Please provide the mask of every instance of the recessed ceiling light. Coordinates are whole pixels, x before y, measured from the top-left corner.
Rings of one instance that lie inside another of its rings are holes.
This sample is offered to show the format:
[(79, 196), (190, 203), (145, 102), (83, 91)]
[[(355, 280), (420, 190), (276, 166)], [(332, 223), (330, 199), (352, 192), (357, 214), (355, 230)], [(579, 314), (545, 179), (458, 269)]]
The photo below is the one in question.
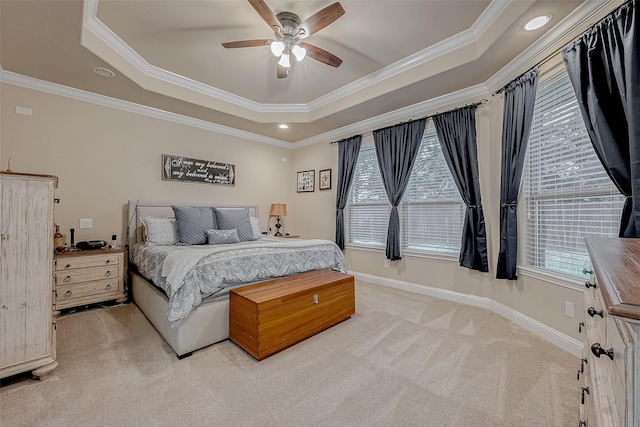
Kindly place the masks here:
[(280, 124), (277, 126), (281, 129), (287, 129), (290, 127), (286, 124)]
[(551, 17), (547, 15), (543, 15), (545, 16), (540, 16), (532, 19), (525, 24), (524, 29), (528, 31), (532, 31), (540, 28), (547, 24), (550, 21)]
[(115, 72), (109, 69), (102, 67), (96, 67), (92, 69), (94, 70), (93, 71), (100, 76), (110, 78), (115, 76)]

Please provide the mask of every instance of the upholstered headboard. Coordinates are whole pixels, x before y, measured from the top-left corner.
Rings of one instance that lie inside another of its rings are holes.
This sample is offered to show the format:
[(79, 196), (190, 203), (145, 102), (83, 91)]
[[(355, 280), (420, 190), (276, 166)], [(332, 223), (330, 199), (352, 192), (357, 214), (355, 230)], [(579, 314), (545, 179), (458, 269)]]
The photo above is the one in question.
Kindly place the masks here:
[[(137, 242), (142, 240), (142, 226), (141, 217), (146, 216), (173, 218), (174, 213), (170, 203), (156, 203), (142, 202), (138, 200), (130, 200), (128, 206), (128, 225), (127, 229), (129, 246), (131, 247)], [(227, 209), (243, 209), (248, 208), (250, 216), (259, 218), (259, 206), (254, 204), (214, 204), (215, 207)], [(213, 206), (209, 204), (187, 203), (179, 202), (172, 204), (183, 206)]]

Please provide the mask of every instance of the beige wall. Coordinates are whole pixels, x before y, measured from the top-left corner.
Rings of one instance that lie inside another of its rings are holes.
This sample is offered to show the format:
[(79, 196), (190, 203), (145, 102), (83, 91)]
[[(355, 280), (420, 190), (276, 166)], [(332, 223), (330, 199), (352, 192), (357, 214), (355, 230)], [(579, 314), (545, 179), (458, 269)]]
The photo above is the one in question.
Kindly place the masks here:
[[(9, 157), (13, 171), (56, 175), (60, 179), (56, 194), (62, 202), (55, 206), (55, 219), (68, 239), (69, 228), (74, 227), (76, 240), (99, 239), (110, 241), (111, 234), (117, 234), (120, 242), (126, 229), (125, 206), (129, 200), (187, 203), (259, 203), (262, 229), (266, 230), (270, 204), (278, 201), (291, 205), (295, 189), (292, 179), (293, 171), (292, 150), (250, 141), (118, 109), (2, 83), (0, 146), (1, 169), (5, 170)], [(163, 153), (236, 164), (236, 186), (231, 186), (165, 181), (161, 179), (161, 157)], [(94, 229), (79, 229), (80, 218), (93, 218)], [(15, 114), (15, 106), (32, 108), (32, 116)]]
[[(477, 112), (478, 153), (482, 199), (486, 223), (489, 265), (490, 273), (482, 273), (460, 267), (457, 260), (446, 260), (407, 255), (403, 255), (403, 260), (390, 263), (389, 269), (384, 267), (385, 251), (348, 247), (345, 252), (348, 268), (352, 271), (371, 275), (490, 299), (507, 306), (568, 336), (579, 339), (577, 323), (582, 320), (583, 303), (581, 290), (520, 275), (517, 281), (496, 280), (495, 274), (499, 244), (499, 214), (502, 118), (502, 96), (490, 97), (488, 104), (481, 106)], [(305, 228), (313, 237), (333, 238), (335, 217), (332, 208), (327, 204), (335, 200), (335, 184), (331, 200), (320, 200), (318, 194), (314, 199), (305, 193), (294, 198), (296, 210), (308, 224), (313, 224), (313, 229)], [(337, 148), (324, 142), (295, 150), (295, 166), (298, 170), (324, 167), (325, 161), (332, 160), (337, 169)], [(574, 302), (576, 317), (572, 318), (565, 315), (565, 301)]]
[[(241, 139), (146, 116), (2, 83), (0, 146), (0, 159), (4, 170), (9, 156), (14, 171), (57, 175), (61, 181), (55, 195), (63, 200), (55, 208), (55, 219), (66, 235), (70, 227), (76, 228), (76, 240), (93, 239), (109, 240), (114, 232), (121, 238), (126, 226), (125, 204), (131, 199), (185, 203), (256, 203), (260, 205), (263, 230), (267, 229), (269, 204), (276, 202), (287, 203), (288, 215), (282, 220), (288, 232), (310, 238), (333, 239), (335, 230), (335, 195), (337, 176), (337, 146), (324, 142), (292, 150)], [(581, 291), (520, 275), (516, 283), (494, 279), (499, 239), (499, 186), (502, 104), (501, 97), (494, 97), (477, 112), (478, 144), (481, 186), (487, 233), (490, 273), (481, 273), (460, 267), (458, 262), (406, 255), (388, 268), (384, 268), (384, 252), (349, 248), (344, 252), (351, 271), (492, 299), (571, 337), (579, 339), (576, 325), (583, 311)], [(238, 169), (235, 187), (161, 181), (161, 157), (163, 153), (234, 163)], [(316, 190), (312, 193), (296, 193), (296, 171), (316, 170)], [(318, 170), (332, 168), (332, 189), (323, 191), (318, 190)], [(576, 319), (564, 316), (564, 300), (575, 303)], [(94, 218), (94, 229), (79, 230), (79, 218)], [(32, 108), (33, 116), (16, 115), (15, 106)]]

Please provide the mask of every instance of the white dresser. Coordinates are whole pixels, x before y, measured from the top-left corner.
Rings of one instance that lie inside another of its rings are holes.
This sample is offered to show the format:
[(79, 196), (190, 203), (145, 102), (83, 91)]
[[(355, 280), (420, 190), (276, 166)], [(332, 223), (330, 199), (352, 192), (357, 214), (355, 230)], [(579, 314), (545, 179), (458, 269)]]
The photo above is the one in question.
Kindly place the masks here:
[(588, 238), (587, 244), (593, 268), (592, 278), (585, 284), (588, 288), (585, 294), (585, 324), (580, 326), (585, 336), (584, 355), (577, 375), (580, 382), (580, 427), (640, 427), (640, 243), (640, 239), (602, 238)]
[(55, 355), (55, 325), (53, 317), (53, 217), (54, 189), (57, 185), (57, 177), (0, 172), (0, 379), (31, 370), (34, 376), (39, 377), (49, 374), (57, 367)]

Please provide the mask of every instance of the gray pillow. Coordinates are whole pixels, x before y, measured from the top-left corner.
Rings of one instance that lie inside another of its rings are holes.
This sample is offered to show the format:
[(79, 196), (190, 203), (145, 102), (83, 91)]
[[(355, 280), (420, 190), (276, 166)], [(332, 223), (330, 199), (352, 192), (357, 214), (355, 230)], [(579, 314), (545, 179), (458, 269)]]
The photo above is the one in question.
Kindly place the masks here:
[(228, 230), (207, 230), (208, 240), (208, 245), (222, 244), (239, 243), (238, 233), (236, 229), (232, 229)]
[(178, 245), (193, 245), (206, 244), (208, 240), (207, 230), (217, 229), (214, 211), (212, 207), (200, 207), (178, 206), (172, 205), (176, 220), (178, 236)]
[(256, 239), (254, 235), (249, 216), (249, 209), (222, 209), (214, 208), (217, 222), (217, 229), (224, 230), (236, 229), (240, 241), (250, 241)]

